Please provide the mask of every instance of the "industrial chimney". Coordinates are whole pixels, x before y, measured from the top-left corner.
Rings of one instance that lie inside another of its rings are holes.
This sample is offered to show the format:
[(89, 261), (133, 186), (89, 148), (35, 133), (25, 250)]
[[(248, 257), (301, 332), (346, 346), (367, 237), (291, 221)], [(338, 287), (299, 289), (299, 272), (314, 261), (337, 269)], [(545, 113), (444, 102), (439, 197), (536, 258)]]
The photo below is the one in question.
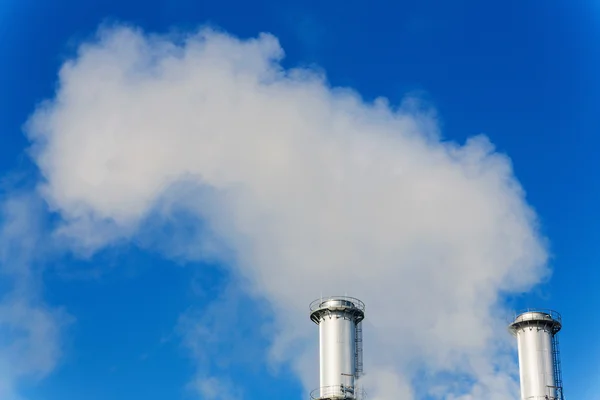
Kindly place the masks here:
[(357, 380), (362, 373), (362, 329), (361, 322), (364, 318), (365, 304), (357, 299), (341, 295), (313, 301), (310, 306), (310, 319), (319, 326), (320, 348), (320, 388), (311, 393), (311, 398), (321, 400), (357, 400), (362, 399), (362, 391), (357, 386)]
[(558, 337), (558, 332), (562, 329), (561, 316), (556, 312), (551, 310), (533, 309), (527, 309), (517, 315), (509, 327), (510, 331), (518, 339), (518, 351), (521, 392), (521, 400), (564, 400), (563, 394)]

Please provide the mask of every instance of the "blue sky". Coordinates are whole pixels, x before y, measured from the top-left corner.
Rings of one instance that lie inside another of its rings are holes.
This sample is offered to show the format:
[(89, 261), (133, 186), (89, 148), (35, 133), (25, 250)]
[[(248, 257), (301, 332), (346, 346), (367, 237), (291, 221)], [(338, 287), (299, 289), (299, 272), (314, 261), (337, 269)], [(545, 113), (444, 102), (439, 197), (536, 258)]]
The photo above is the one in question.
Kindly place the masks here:
[[(73, 189), (86, 180), (59, 169), (94, 167), (76, 157), (78, 144), (61, 154), (63, 147), (76, 142), (77, 133), (60, 134), (63, 125), (47, 128), (50, 147), (34, 134), (24, 135), (24, 127), (42, 100), (53, 100), (61, 88), (72, 87), (76, 97), (95, 81), (83, 61), (77, 67), (83, 77), (58, 79), (57, 73), (66, 60), (83, 60), (81, 43), (104, 48), (95, 36), (101, 23), (110, 32), (122, 23), (149, 34), (190, 33), (207, 24), (243, 41), (265, 31), (277, 38), (286, 55), (279, 68), (307, 68), (325, 73), (330, 87), (350, 87), (367, 103), (384, 96), (395, 109), (407, 96), (419, 98), (428, 107), (436, 110), (434, 121), (442, 137), (433, 141), (464, 143), (470, 137), (483, 133), (512, 163), (513, 171), (505, 179), (519, 181), (526, 193), (524, 201), (536, 212), (539, 225), (526, 223), (547, 246), (549, 277), (524, 260), (524, 288), (513, 282), (492, 285), (483, 292), (491, 295), (488, 311), (532, 306), (553, 308), (563, 313), (564, 331), (561, 338), (565, 392), (569, 398), (594, 399), (600, 349), (595, 333), (599, 323), (589, 317), (600, 303), (598, 292), (598, 252), (600, 183), (596, 177), (600, 164), (596, 149), (600, 122), (595, 109), (600, 99), (599, 58), (596, 48), (600, 7), (592, 1), (566, 2), (508, 1), (496, 6), (477, 1), (366, 2), (333, 0), (324, 2), (261, 1), (257, 2), (139, 1), (10, 0), (0, 6), (0, 126), (2, 130), (0, 153), (3, 204), (13, 204), (33, 245), (6, 229), (4, 248), (1, 291), (7, 309), (0, 314), (0, 367), (12, 377), (1, 385), (15, 386), (8, 393), (28, 399), (168, 399), (273, 398), (303, 399), (311, 376), (305, 365), (319, 366), (304, 337), (294, 338), (278, 304), (289, 306), (275, 287), (286, 280), (258, 267), (268, 255), (269, 237), (285, 230), (291, 214), (278, 203), (260, 200), (263, 180), (226, 169), (233, 158), (224, 157), (216, 171), (239, 184), (240, 198), (254, 205), (251, 212), (219, 191), (236, 190), (212, 181), (199, 194), (183, 182), (164, 196), (171, 210), (165, 216), (153, 208), (143, 214), (111, 205), (113, 200), (138, 198), (114, 196), (104, 202), (94, 198), (105, 193)], [(48, 316), (51, 327), (44, 336), (29, 338), (38, 345), (16, 346), (22, 322), (14, 322), (8, 309), (21, 301)], [(392, 369), (419, 390), (423, 384), (414, 382), (421, 372), (456, 372), (442, 361), (410, 370), (405, 364), (373, 355), (373, 365)], [(235, 387), (221, 398), (193, 388), (195, 380), (212, 381)], [(81, 121), (81, 137), (98, 145), (104, 134), (85, 136), (108, 115), (98, 111), (97, 119)], [(481, 185), (492, 211), (515, 199)], [(324, 283), (301, 292), (301, 301), (338, 288)], [(246, 225), (261, 220), (257, 233), (264, 241), (246, 239)], [(144, 141), (136, 144), (125, 160), (144, 160)], [(75, 101), (68, 111), (54, 110), (60, 118), (76, 120), (79, 112)], [(56, 351), (39, 361), (41, 339)], [(189, 248), (211, 249), (218, 246), (218, 256), (199, 255)], [(209, 146), (192, 135), (177, 148), (183, 152), (188, 143)], [(189, 166), (210, 182), (209, 166)], [(298, 174), (284, 179), (294, 188), (303, 187)], [(398, 145), (398, 159), (418, 151)], [(364, 248), (370, 250), (389, 246), (383, 239)], [(44, 158), (28, 150), (32, 144), (43, 147)], [(6, 206), (2, 224), (10, 222), (13, 208)], [(469, 260), (469, 246), (452, 248)], [(318, 338), (306, 315), (301, 323)], [(23, 373), (10, 361), (23, 357)], [(355, 182), (356, 191), (378, 190), (377, 186), (362, 187)], [(518, 266), (511, 266), (511, 279), (518, 279)], [(368, 279), (386, 279), (386, 269)], [(393, 261), (421, 260), (412, 254)], [(321, 207), (337, 207), (323, 196)], [(303, 238), (273, 243), (284, 247)], [(411, 280), (410, 269), (396, 276)], [(430, 250), (426, 241), (418, 243), (424, 253)], [(385, 326), (375, 317), (373, 331)], [(461, 191), (449, 183), (446, 194)], [(527, 248), (514, 257), (530, 257)], [(430, 357), (427, 353), (415, 353), (414, 359)], [(303, 257), (301, 244), (291, 248)], [(316, 183), (311, 189), (318, 195), (322, 187)], [(73, 211), (83, 203), (86, 214)], [(386, 343), (384, 334), (372, 343)], [(106, 228), (107, 237), (93, 236)], [(118, 228), (104, 226), (107, 219)], [(85, 236), (101, 244), (90, 245)], [(372, 293), (365, 291), (367, 306)]]

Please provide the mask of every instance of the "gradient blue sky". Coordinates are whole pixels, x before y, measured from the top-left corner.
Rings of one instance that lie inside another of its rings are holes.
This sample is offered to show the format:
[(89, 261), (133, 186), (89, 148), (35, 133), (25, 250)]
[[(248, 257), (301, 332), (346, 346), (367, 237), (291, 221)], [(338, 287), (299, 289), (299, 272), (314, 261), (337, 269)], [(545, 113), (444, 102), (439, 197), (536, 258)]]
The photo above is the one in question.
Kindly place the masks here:
[[(600, 125), (600, 85), (599, 72), (600, 6), (596, 1), (506, 1), (495, 4), (476, 0), (371, 2), (348, 1), (279, 1), (105, 0), (84, 1), (68, 0), (4, 0), (0, 5), (0, 173), (18, 183), (4, 184), (5, 195), (34, 186), (38, 175), (26, 152), (28, 144), (21, 128), (38, 102), (53, 95), (58, 68), (81, 41), (91, 37), (102, 22), (123, 21), (155, 33), (177, 29), (187, 30), (208, 23), (244, 38), (268, 31), (277, 36), (286, 52), (285, 66), (316, 64), (325, 70), (333, 86), (351, 86), (368, 99), (383, 95), (397, 104), (407, 92), (419, 93), (438, 109), (444, 137), (461, 142), (468, 136), (483, 133), (512, 159), (516, 175), (527, 192), (527, 199), (540, 216), (543, 233), (550, 239), (552, 278), (526, 295), (507, 299), (516, 308), (531, 306), (555, 308), (563, 314), (565, 328), (561, 337), (565, 390), (568, 399), (600, 399), (597, 329), (600, 323), (594, 316), (600, 304), (599, 279), (600, 158), (598, 152)], [(64, 333), (63, 357), (47, 378), (22, 380), (20, 392), (32, 400), (183, 399), (193, 396), (184, 388), (196, 369), (182, 341), (178, 321), (183, 312), (202, 312), (227, 289), (228, 275), (218, 266), (169, 261), (154, 250), (120, 243), (84, 261), (72, 255), (57, 256), (44, 264), (43, 301), (53, 307), (63, 307), (74, 319)], [(251, 399), (280, 398), (301, 399), (302, 391), (299, 380), (284, 367), (277, 375), (256, 354), (235, 361), (228, 344), (212, 349), (209, 357), (229, 359), (224, 367)], [(259, 335), (252, 328), (254, 309), (225, 319), (244, 332), (239, 340)]]

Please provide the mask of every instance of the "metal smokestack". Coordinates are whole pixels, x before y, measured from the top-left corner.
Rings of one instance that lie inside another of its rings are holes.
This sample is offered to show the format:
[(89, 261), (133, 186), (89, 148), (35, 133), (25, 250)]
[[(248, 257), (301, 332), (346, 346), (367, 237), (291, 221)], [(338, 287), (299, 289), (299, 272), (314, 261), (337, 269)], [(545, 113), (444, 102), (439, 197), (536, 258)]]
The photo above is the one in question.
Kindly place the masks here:
[(561, 315), (553, 310), (533, 309), (527, 309), (517, 315), (509, 327), (510, 331), (518, 339), (518, 351), (521, 392), (521, 400), (564, 400), (563, 394), (558, 337), (558, 332), (562, 329)]
[(362, 329), (361, 322), (364, 318), (365, 305), (361, 300), (344, 296), (334, 296), (312, 302), (310, 306), (310, 319), (319, 326), (320, 348), (320, 388), (311, 393), (311, 399), (327, 400), (362, 399), (362, 391), (357, 386), (357, 380), (362, 373)]

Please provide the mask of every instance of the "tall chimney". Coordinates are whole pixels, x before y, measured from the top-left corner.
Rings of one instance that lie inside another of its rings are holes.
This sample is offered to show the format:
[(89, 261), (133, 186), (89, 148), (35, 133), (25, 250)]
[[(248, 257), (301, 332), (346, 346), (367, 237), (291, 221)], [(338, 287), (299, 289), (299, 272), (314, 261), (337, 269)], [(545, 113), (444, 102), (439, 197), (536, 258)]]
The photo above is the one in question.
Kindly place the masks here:
[(320, 348), (320, 387), (311, 393), (311, 398), (321, 400), (343, 400), (348, 399), (357, 400), (362, 398), (362, 391), (357, 388), (357, 380), (362, 372), (362, 329), (361, 322), (364, 318), (365, 305), (359, 299), (343, 296), (334, 296), (312, 302), (310, 306), (310, 319), (319, 326)]
[(517, 338), (521, 392), (521, 400), (564, 400), (563, 395), (558, 336), (558, 332), (562, 329), (561, 315), (553, 310), (529, 309), (518, 314), (509, 326), (511, 333)]

